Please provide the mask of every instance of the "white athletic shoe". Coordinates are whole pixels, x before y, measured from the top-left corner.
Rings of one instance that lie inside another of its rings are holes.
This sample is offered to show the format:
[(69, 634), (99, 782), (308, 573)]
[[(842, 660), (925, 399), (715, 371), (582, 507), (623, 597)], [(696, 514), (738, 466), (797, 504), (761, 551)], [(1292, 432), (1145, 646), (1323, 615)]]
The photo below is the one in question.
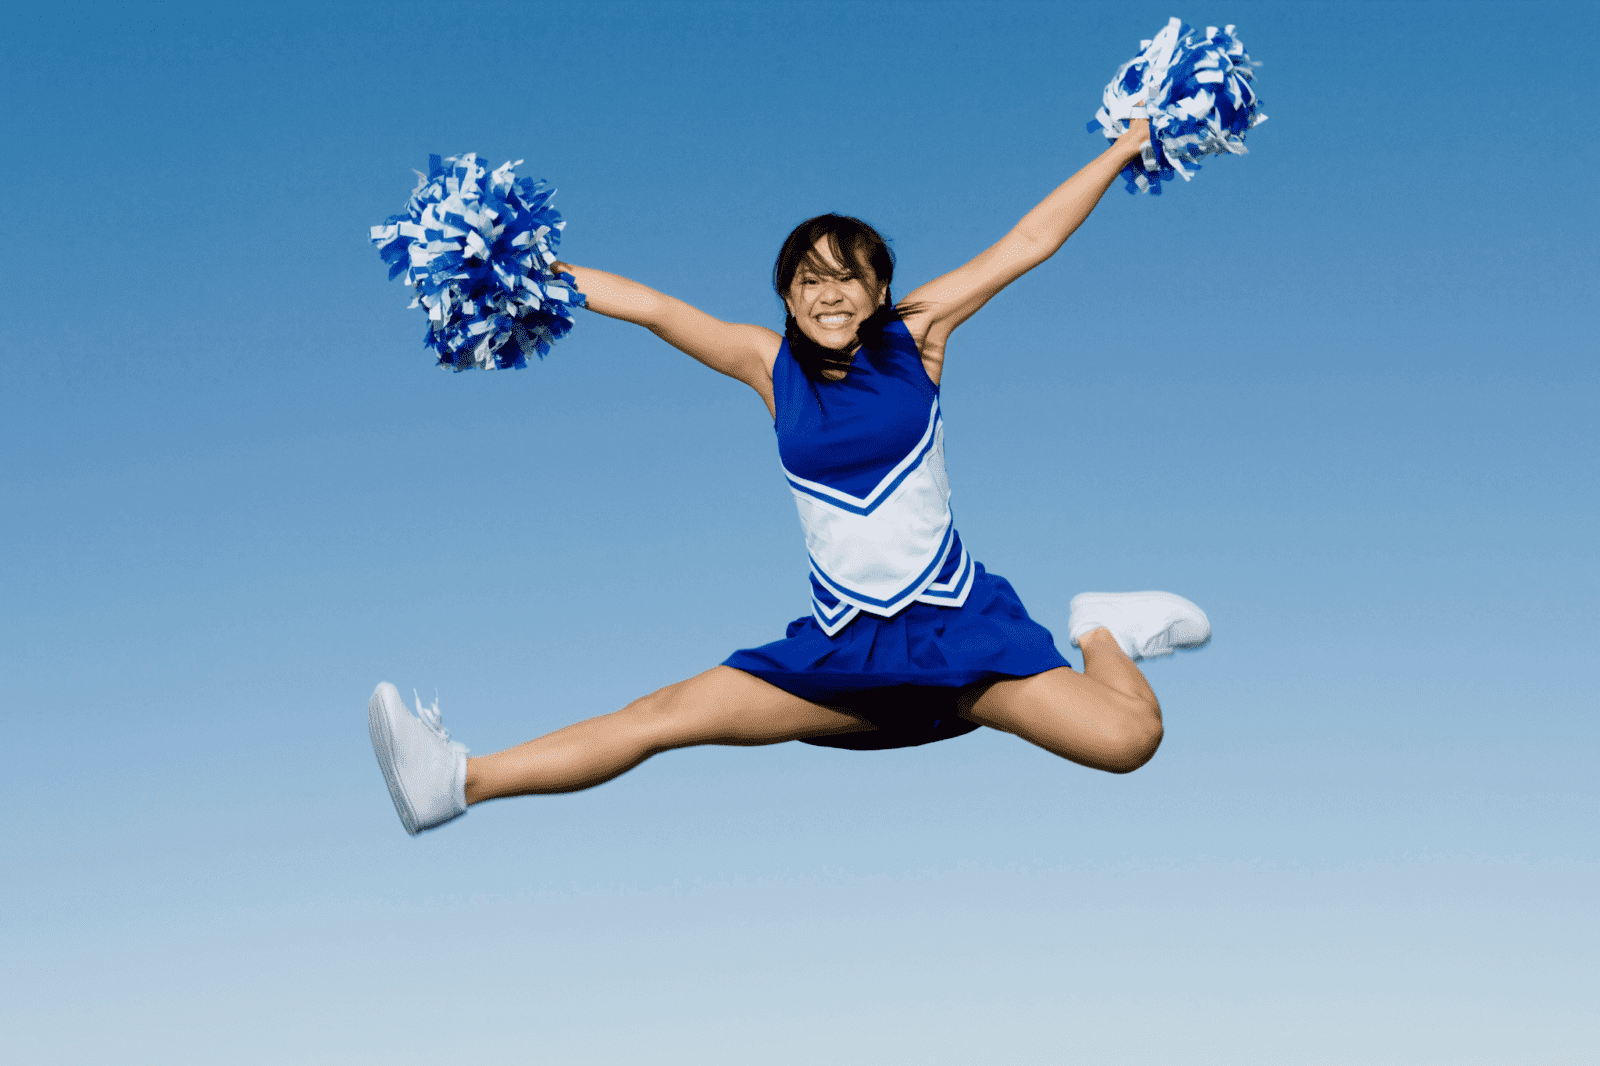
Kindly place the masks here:
[(1070, 606), (1069, 635), (1072, 646), (1079, 646), (1079, 637), (1097, 628), (1106, 627), (1126, 654), (1135, 661), (1168, 655), (1179, 649), (1192, 649), (1204, 646), (1212, 638), (1209, 620), (1199, 607), (1187, 599), (1168, 592), (1145, 591), (1124, 593), (1082, 593), (1073, 598)]
[(466, 747), (450, 740), (442, 722), (436, 699), (432, 707), (424, 708), (417, 697), (417, 716), (410, 713), (393, 684), (380, 682), (369, 701), (369, 730), (374, 750), (398, 814), (407, 832), (413, 836), (465, 814)]

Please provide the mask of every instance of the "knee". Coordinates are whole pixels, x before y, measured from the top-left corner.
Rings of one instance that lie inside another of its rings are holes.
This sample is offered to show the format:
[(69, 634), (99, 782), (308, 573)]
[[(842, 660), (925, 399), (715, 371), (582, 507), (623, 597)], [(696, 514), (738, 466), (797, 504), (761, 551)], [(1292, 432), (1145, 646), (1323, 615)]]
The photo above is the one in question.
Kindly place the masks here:
[(650, 749), (658, 751), (674, 747), (682, 730), (688, 704), (679, 682), (634, 700), (617, 714), (624, 718)]
[(1160, 710), (1154, 699), (1139, 701), (1111, 732), (1108, 757), (1103, 768), (1109, 772), (1120, 774), (1130, 773), (1148, 763), (1158, 749), (1164, 734)]
[(618, 713), (626, 717), (646, 747), (654, 753), (690, 745), (718, 742), (729, 729), (726, 695), (716, 685), (716, 678), (703, 675), (665, 687), (634, 701)]

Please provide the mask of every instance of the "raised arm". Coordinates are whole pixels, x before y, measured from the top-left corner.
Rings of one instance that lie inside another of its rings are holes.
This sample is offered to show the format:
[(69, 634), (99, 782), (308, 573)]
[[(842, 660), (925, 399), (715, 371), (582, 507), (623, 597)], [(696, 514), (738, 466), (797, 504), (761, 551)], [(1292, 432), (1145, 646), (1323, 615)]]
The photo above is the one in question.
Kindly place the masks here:
[(553, 266), (575, 276), (578, 290), (585, 295), (588, 310), (643, 326), (667, 342), (716, 371), (746, 383), (761, 395), (771, 413), (773, 409), (772, 386), (772, 365), (782, 339), (777, 333), (762, 326), (723, 322), (686, 303), (618, 275), (561, 262)]
[(943, 345), (950, 333), (1005, 287), (1052, 256), (1087, 218), (1116, 177), (1138, 154), (1149, 138), (1147, 121), (1139, 120), (1102, 154), (1068, 179), (1021, 219), (1006, 236), (965, 265), (916, 289), (902, 303), (912, 310), (906, 321), (924, 350), (926, 360), (942, 362)]

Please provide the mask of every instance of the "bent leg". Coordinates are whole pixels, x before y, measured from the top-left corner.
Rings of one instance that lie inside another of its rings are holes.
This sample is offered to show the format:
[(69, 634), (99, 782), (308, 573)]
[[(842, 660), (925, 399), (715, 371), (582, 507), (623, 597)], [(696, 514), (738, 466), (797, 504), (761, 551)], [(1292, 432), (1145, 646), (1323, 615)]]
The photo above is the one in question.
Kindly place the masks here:
[(1096, 769), (1126, 774), (1150, 760), (1163, 737), (1160, 705), (1141, 672), (1104, 628), (1078, 638), (1086, 662), (1083, 675), (1063, 667), (1030, 677), (995, 682), (962, 698), (962, 717), (1016, 735), (1062, 757)]
[(514, 795), (578, 791), (608, 781), (662, 751), (701, 744), (764, 745), (815, 736), (874, 729), (866, 720), (801, 699), (741, 670), (719, 665), (702, 674), (652, 693), (616, 712), (577, 723), (513, 748), (467, 761), (466, 797), (469, 804)]

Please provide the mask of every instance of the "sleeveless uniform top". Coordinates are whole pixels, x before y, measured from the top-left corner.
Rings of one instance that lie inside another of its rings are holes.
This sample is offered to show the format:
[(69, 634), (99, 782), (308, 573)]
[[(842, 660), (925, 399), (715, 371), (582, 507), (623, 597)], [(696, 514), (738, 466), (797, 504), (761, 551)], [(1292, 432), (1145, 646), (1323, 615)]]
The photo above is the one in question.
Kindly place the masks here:
[(783, 471), (793, 492), (810, 555), (813, 617), (831, 638), (864, 611), (888, 619), (915, 602), (962, 607), (973, 585), (974, 565), (953, 525), (945, 466), (938, 386), (929, 379), (914, 340), (898, 317), (885, 327), (881, 346), (858, 348), (846, 377), (838, 381), (811, 381), (793, 358), (785, 339), (774, 366), (775, 428)]

